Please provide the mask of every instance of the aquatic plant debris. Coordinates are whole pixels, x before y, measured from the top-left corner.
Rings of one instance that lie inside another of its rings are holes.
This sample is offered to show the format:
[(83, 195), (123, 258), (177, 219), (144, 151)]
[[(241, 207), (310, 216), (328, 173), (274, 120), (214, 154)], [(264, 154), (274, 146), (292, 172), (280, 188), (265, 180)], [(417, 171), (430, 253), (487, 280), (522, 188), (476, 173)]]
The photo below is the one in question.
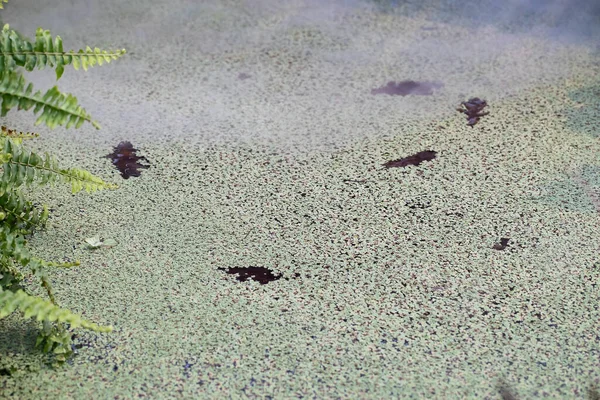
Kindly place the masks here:
[(510, 238), (501, 238), (499, 243), (494, 244), (492, 248), (496, 250), (505, 250), (509, 245)]
[(95, 237), (85, 239), (85, 241), (90, 249), (97, 249), (101, 247), (112, 247), (118, 244), (116, 240), (112, 239), (105, 239), (101, 238), (98, 236), (93, 236)]
[(114, 152), (104, 157), (105, 158), (111, 158), (113, 163), (121, 173), (121, 175), (125, 180), (132, 176), (135, 177), (139, 177), (141, 173), (140, 169), (145, 169), (149, 168), (149, 165), (144, 165), (139, 163), (140, 160), (149, 161), (144, 157), (135, 155), (136, 150), (130, 142), (126, 141), (122, 141), (114, 148)]
[(271, 269), (264, 267), (260, 267), (251, 266), (247, 267), (242, 267), (220, 268), (217, 269), (222, 270), (229, 274), (236, 274), (238, 275), (236, 279), (241, 282), (244, 282), (250, 279), (257, 281), (262, 284), (266, 284), (279, 279), (284, 275), (282, 274), (275, 275)]
[(484, 112), (483, 109), (487, 106), (487, 102), (479, 98), (475, 97), (461, 103), (461, 107), (457, 108), (457, 111), (461, 112), (467, 115), (468, 125), (472, 127), (479, 122), (480, 118), (481, 117), (489, 114), (489, 112)]
[(425, 161), (429, 161), (433, 160), (436, 156), (437, 152), (428, 150), (426, 151), (422, 151), (410, 156), (401, 159), (389, 161), (383, 164), (384, 167), (389, 168), (402, 167), (406, 167), (412, 165), (418, 166), (421, 162)]
[(406, 80), (395, 83), (397, 82), (392, 81), (388, 82), (387, 85), (371, 90), (371, 94), (375, 95), (379, 94), (398, 95), (402, 96), (413, 95), (432, 95), (435, 89), (443, 88), (443, 84), (439, 82), (419, 82), (411, 80)]

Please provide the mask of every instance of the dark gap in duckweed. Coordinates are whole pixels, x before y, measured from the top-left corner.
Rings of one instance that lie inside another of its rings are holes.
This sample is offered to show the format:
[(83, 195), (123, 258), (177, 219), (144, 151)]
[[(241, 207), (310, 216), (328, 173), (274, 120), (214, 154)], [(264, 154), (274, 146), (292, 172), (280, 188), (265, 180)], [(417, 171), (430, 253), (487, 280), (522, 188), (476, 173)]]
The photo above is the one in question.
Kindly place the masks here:
[(71, 345), (71, 349), (75, 355), (79, 354), (79, 350), (85, 347), (89, 349), (93, 348), (94, 346), (91, 341), (87, 336), (81, 337), (77, 334), (73, 334), (71, 337), (72, 344)]
[[(281, 279), (283, 276), (283, 274), (274, 274), (272, 270), (268, 268), (264, 267), (248, 266), (250, 267), (239, 267), (223, 268), (221, 267), (217, 269), (224, 271), (228, 274), (237, 274), (236, 279), (241, 282), (244, 282), (250, 279), (257, 281), (262, 284), (266, 284), (273, 281)], [(292, 278), (297, 278), (301, 275), (299, 273), (295, 273)], [(284, 279), (288, 280), (291, 278), (286, 278)]]
[(500, 382), (499, 386), (498, 384), (498, 389), (500, 396), (502, 400), (517, 400), (517, 398), (513, 392), (508, 386), (508, 385), (503, 382)]
[(404, 81), (396, 82), (392, 81), (388, 82), (387, 85), (377, 88), (371, 90), (371, 94), (376, 95), (381, 94), (405, 96), (410, 95), (432, 95), (435, 89), (443, 88), (443, 84), (438, 82), (426, 82), (428, 81), (419, 82), (411, 80), (406, 80)]
[(423, 209), (430, 208), (431, 206), (431, 202), (427, 201), (427, 202), (418, 201), (414, 201), (410, 200), (412, 201), (406, 201), (404, 205), (411, 209)]
[(500, 251), (505, 250), (509, 245), (510, 238), (501, 238), (499, 243), (494, 244), (492, 248)]
[(481, 117), (489, 114), (489, 112), (484, 112), (483, 109), (487, 106), (487, 102), (479, 98), (475, 97), (461, 103), (461, 107), (457, 108), (457, 111), (461, 112), (467, 115), (468, 125), (472, 127), (479, 122)]
[(6, 368), (1, 368), (0, 371), (0, 376), (10, 376), (12, 375), (10, 370)]
[(422, 151), (410, 156), (401, 159), (389, 161), (383, 164), (384, 167), (387, 168), (406, 167), (410, 165), (418, 166), (425, 161), (430, 161), (435, 159), (437, 152), (428, 150), (426, 151)]
[(363, 179), (359, 180), (355, 179), (343, 179), (342, 183), (367, 183), (367, 179)]
[(245, 80), (250, 78), (252, 76), (246, 73), (243, 72), (238, 75), (238, 80)]
[(139, 163), (140, 160), (148, 161), (145, 157), (136, 155), (137, 149), (128, 141), (122, 141), (114, 148), (114, 152), (102, 158), (110, 158), (119, 171), (124, 179), (128, 179), (130, 177), (139, 177), (141, 173), (140, 169), (145, 169), (149, 168), (149, 165), (144, 165)]
[(187, 360), (185, 360), (185, 365), (183, 366), (184, 370), (184, 374), (189, 380), (190, 376), (190, 372), (191, 368), (196, 364), (192, 363), (188, 363), (190, 362)]

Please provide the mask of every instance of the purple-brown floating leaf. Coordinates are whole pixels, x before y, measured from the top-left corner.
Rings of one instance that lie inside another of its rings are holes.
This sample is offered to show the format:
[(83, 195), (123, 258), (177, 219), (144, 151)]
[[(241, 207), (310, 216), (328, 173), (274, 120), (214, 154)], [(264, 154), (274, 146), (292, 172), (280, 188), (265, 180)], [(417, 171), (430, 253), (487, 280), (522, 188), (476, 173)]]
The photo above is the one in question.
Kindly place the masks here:
[(492, 248), (496, 250), (504, 250), (509, 246), (508, 242), (509, 244), (510, 239), (508, 238), (501, 238), (499, 243), (494, 244)]
[(248, 267), (217, 268), (220, 270), (224, 270), (227, 274), (237, 274), (237, 280), (242, 282), (246, 281), (250, 279), (257, 281), (262, 284), (266, 284), (272, 281), (279, 280), (282, 276), (282, 274), (275, 275), (272, 270), (265, 267), (258, 267), (250, 266)]
[(410, 165), (418, 166), (421, 162), (426, 161), (430, 161), (434, 159), (437, 153), (436, 151), (432, 151), (426, 150), (428, 151), (422, 151), (410, 156), (400, 159), (386, 162), (383, 166), (387, 168), (402, 167), (406, 167)]
[(461, 103), (461, 107), (456, 110), (467, 115), (468, 125), (472, 127), (479, 121), (480, 117), (490, 114), (482, 110), (487, 106), (487, 101), (475, 97)]
[(435, 89), (443, 87), (443, 84), (438, 82), (419, 82), (411, 80), (407, 80), (403, 81), (397, 82), (392, 81), (388, 82), (387, 85), (374, 89), (372, 89), (371, 94), (375, 95), (379, 94), (398, 95), (402, 96), (411, 95), (432, 95)]
[(129, 141), (122, 141), (114, 148), (114, 152), (104, 157), (112, 159), (112, 162), (121, 173), (121, 175), (125, 180), (132, 176), (137, 177), (141, 176), (141, 171), (138, 169), (146, 169), (150, 166), (138, 163), (138, 161), (143, 160), (147, 162), (148, 160), (144, 157), (137, 156), (135, 153), (137, 151)]

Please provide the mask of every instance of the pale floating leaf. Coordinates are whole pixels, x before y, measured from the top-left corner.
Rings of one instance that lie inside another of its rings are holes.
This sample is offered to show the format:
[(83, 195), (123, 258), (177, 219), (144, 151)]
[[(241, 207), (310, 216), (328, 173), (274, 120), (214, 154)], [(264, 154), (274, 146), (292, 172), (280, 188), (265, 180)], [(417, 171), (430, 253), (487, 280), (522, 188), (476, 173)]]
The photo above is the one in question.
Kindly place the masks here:
[(116, 240), (112, 239), (109, 238), (104, 240), (102, 245), (105, 247), (111, 247), (116, 245), (119, 243)]
[(86, 239), (85, 240), (91, 248), (95, 249), (101, 247), (103, 244), (102, 240), (97, 236), (94, 236), (94, 237)]

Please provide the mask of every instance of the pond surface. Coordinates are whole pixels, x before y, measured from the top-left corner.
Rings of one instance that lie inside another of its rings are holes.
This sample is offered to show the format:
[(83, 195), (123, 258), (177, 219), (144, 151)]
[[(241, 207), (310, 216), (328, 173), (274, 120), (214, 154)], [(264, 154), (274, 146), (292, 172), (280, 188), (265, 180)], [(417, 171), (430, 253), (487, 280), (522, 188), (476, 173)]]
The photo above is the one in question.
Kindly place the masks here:
[[(23, 0), (6, 5), (1, 18), (26, 35), (41, 26), (62, 37), (66, 47), (127, 48), (124, 59), (84, 72), (67, 68), (58, 86), (73, 94), (103, 129), (34, 129), (42, 135), (30, 144), (35, 150), (52, 152), (66, 165), (76, 165), (119, 185), (119, 190), (72, 196), (68, 187), (57, 186), (36, 192), (36, 199), (52, 208), (49, 228), (29, 240), (35, 254), (50, 260), (79, 259), (81, 267), (51, 272), (59, 303), (92, 321), (116, 327), (111, 335), (77, 334), (78, 356), (58, 371), (46, 369), (33, 348), (38, 326), (13, 316), (0, 321), (0, 394), (24, 399), (43, 390), (46, 398), (79, 398), (92, 392), (115, 398), (143, 397), (388, 398), (491, 398), (582, 397), (599, 378), (600, 185), (598, 7), (590, 2), (535, 8), (539, 2), (425, 2), (417, 6), (404, 2), (318, 1), (92, 1), (84, 2)], [(14, 110), (4, 118), (10, 127), (33, 131), (34, 116)], [(56, 84), (52, 71), (39, 71), (27, 76), (40, 90)], [(115, 239), (117, 245), (89, 251), (85, 238)], [(27, 366), (14, 373), (1, 373), (17, 363)], [(130, 160), (136, 173), (124, 173)]]

